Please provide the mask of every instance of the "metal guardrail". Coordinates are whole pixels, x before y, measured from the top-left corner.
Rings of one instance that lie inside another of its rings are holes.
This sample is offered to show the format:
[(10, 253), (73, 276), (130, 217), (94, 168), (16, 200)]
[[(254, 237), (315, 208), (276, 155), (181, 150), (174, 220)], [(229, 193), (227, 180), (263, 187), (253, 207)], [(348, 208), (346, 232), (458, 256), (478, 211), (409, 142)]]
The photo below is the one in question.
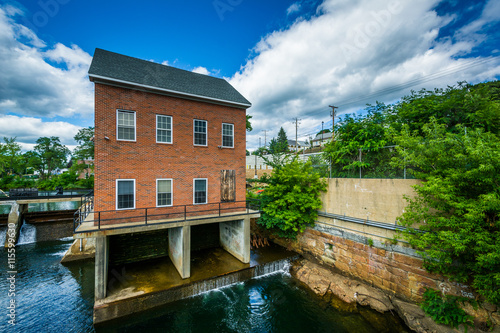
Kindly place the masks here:
[(9, 190), (9, 196), (0, 196), (0, 201), (24, 200), (35, 199), (43, 199), (58, 198), (56, 199), (65, 198), (71, 198), (85, 195), (89, 193), (89, 189), (72, 189), (64, 190), (60, 189), (49, 191), (40, 191), (36, 189), (29, 188), (31, 189), (13, 189)]
[(327, 217), (343, 221), (349, 222), (371, 226), (389, 230), (398, 230), (403, 231), (407, 229), (406, 227), (398, 225), (396, 220), (394, 224), (385, 223), (371, 220), (352, 217), (336, 214), (318, 211), (318, 216)]
[[(82, 204), (79, 210), (74, 213), (74, 233), (82, 233), (87, 231), (77, 231), (83, 221), (92, 223), (97, 226), (97, 230), (101, 230), (101, 225), (106, 225), (105, 230), (121, 229), (126, 228), (146, 226), (153, 221), (173, 219), (165, 222), (154, 222), (154, 225), (169, 224), (173, 223), (186, 222), (190, 216), (189, 221), (213, 218), (213, 215), (221, 216), (226, 212), (232, 211), (238, 213), (237, 215), (248, 215), (260, 210), (260, 201), (253, 199), (251, 200), (213, 203), (193, 205), (185, 205), (162, 207), (157, 207), (141, 208), (126, 210), (114, 210), (93, 212), (88, 210), (87, 205)], [(113, 227), (112, 224), (121, 223), (126, 223), (127, 220), (132, 222), (143, 221), (143, 223), (117, 227)], [(90, 212), (94, 214), (94, 219), (85, 221)], [(88, 202), (88, 206), (93, 208), (93, 200)]]

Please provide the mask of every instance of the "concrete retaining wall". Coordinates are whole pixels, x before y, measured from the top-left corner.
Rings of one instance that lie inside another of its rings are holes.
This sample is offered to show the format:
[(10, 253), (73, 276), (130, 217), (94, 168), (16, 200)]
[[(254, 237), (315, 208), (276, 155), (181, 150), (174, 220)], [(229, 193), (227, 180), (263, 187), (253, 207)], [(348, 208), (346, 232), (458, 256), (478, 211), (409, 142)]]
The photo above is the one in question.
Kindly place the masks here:
[(403, 197), (403, 195), (411, 197), (415, 196), (412, 186), (420, 183), (420, 180), (390, 179), (355, 179), (336, 178), (332, 179), (327, 179), (328, 183), (328, 191), (322, 194), (323, 207), (322, 211), (352, 217), (394, 224), (397, 217), (401, 215), (406, 205), (406, 201)]

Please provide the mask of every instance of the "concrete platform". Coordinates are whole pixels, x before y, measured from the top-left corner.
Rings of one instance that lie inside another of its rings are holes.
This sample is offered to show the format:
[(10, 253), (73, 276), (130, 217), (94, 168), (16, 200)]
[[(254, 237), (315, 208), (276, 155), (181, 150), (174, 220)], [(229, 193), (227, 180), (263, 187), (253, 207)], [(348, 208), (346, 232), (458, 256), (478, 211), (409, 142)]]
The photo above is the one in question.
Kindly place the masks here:
[(110, 267), (108, 278), (108, 297), (96, 301), (94, 308), (94, 323), (96, 324), (115, 319), (159, 306), (204, 292), (242, 281), (277, 270), (283, 267), (289, 259), (297, 258), (297, 254), (275, 245), (267, 247), (251, 250), (250, 263), (246, 265), (221, 248), (195, 252), (191, 253), (191, 276), (185, 280), (180, 277), (170, 258), (166, 257), (145, 262), (125, 265), (118, 267)]
[(101, 235), (109, 236), (113, 235), (151, 231), (186, 226), (191, 226), (203, 224), (224, 222), (236, 220), (234, 218), (241, 217), (256, 218), (260, 217), (260, 212), (255, 210), (244, 210), (246, 211), (224, 213), (220, 214), (213, 214), (188, 217), (185, 219), (174, 218), (170, 219), (164, 219), (148, 220), (147, 224), (143, 221), (101, 225), (100, 227), (94, 224), (94, 213), (90, 213), (85, 220), (75, 231), (74, 238), (85, 238), (103, 236)]

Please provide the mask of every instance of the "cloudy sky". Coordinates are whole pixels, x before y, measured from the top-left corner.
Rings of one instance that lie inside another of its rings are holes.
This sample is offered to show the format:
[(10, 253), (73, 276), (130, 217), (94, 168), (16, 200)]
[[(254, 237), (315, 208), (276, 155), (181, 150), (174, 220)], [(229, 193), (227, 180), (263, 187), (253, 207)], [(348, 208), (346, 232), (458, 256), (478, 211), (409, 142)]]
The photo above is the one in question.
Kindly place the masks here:
[(25, 149), (31, 149), (39, 136), (59, 136), (64, 144), (74, 148), (73, 137), (79, 128), (93, 126), (93, 84), (88, 80), (87, 71), (96, 47), (197, 72), (225, 78), (254, 104), (247, 112), (252, 115), (253, 131), (247, 134), (247, 146), (251, 150), (264, 143), (264, 132), (268, 143), (282, 125), (291, 139), (295, 137), (294, 117), (299, 118), (298, 136), (303, 140), (319, 131), (324, 121), (325, 128), (332, 126), (329, 105), (337, 105), (339, 115), (360, 111), (366, 103), (395, 102), (412, 89), (443, 87), (465, 80), (472, 83), (494, 80), (500, 78), (500, 0), (469, 1), (403, 0), (396, 1), (378, 0), (270, 1), (256, 0), (114, 1), (41, 0), (37, 1), (0, 1), (0, 136), (16, 137)]

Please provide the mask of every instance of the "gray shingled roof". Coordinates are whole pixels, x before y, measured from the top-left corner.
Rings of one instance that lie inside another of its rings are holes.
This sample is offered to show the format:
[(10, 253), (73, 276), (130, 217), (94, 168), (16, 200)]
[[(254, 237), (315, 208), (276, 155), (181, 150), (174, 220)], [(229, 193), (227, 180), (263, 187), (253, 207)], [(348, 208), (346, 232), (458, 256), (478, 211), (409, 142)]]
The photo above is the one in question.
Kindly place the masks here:
[(89, 77), (91, 80), (120, 81), (125, 84), (135, 84), (165, 91), (198, 99), (206, 99), (214, 101), (226, 102), (230, 104), (235, 104), (241, 107), (250, 107), (251, 103), (246, 99), (233, 87), (225, 80), (172, 67), (123, 55), (97, 48), (94, 55), (89, 71)]
[(332, 132), (326, 132), (328, 133), (318, 134), (317, 134), (315, 138), (311, 141), (317, 141), (326, 140), (332, 138)]

